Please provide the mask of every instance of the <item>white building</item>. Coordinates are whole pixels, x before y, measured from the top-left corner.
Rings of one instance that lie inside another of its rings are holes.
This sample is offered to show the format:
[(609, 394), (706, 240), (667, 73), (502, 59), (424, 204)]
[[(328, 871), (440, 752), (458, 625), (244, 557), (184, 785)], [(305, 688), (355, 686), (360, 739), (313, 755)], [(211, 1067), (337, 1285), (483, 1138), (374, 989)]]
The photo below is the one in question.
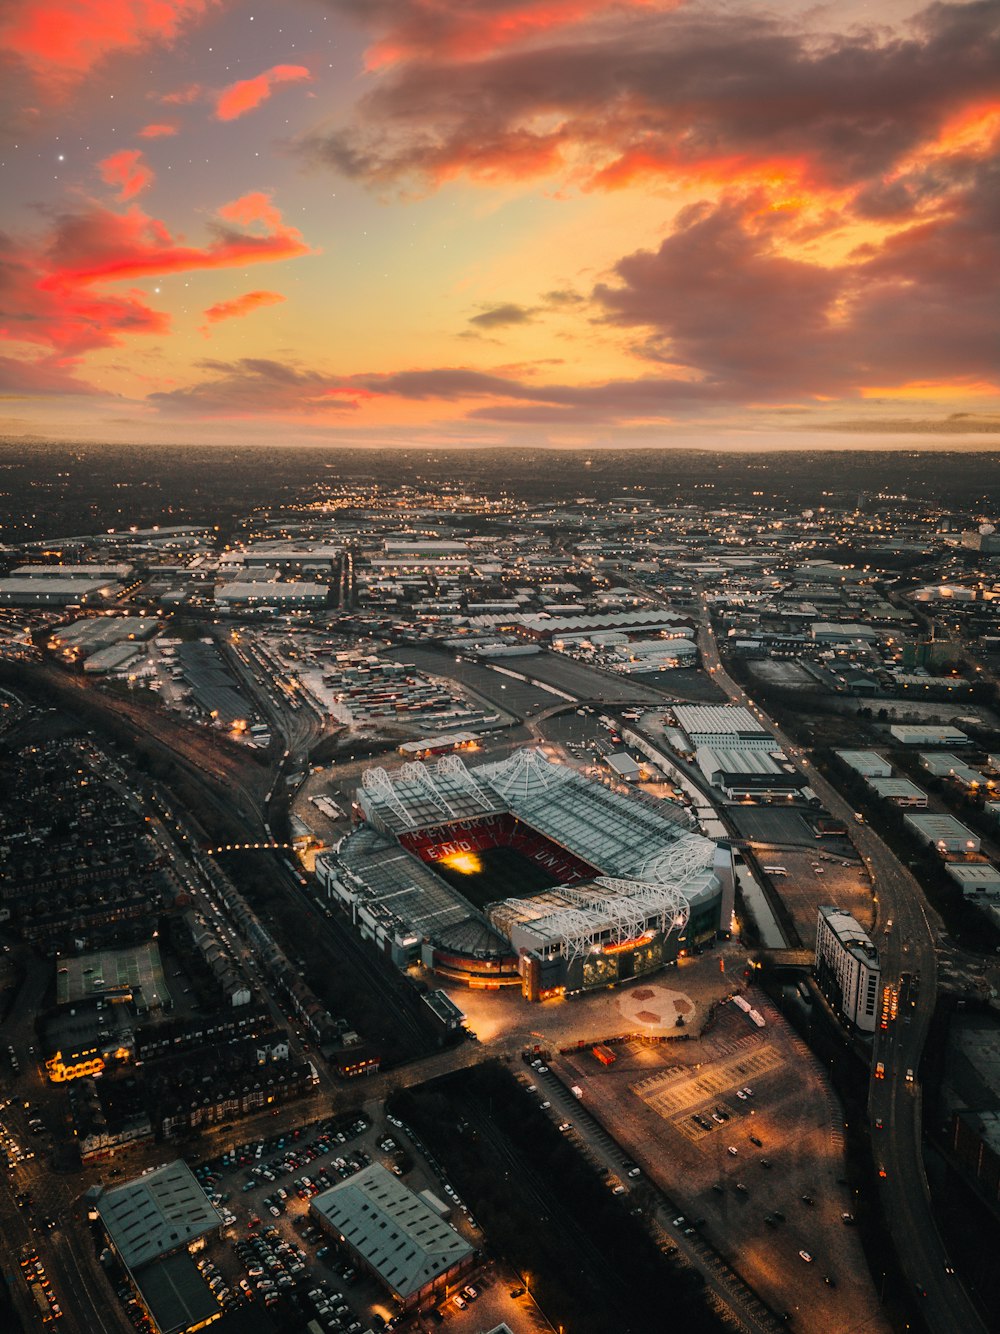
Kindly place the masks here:
[(926, 814), (924, 815), (909, 815), (904, 818), (904, 823), (915, 837), (923, 843), (933, 843), (939, 854), (966, 854), (980, 851), (980, 838), (951, 814)]
[(917, 785), (907, 778), (890, 778), (875, 777), (867, 780), (869, 786), (882, 799), (890, 801), (901, 808), (918, 809), (927, 809), (927, 794)]
[(834, 752), (842, 762), (856, 773), (865, 778), (889, 778), (892, 774), (892, 766), (890, 762), (873, 751), (854, 750), (842, 749)]
[(851, 914), (834, 906), (820, 906), (818, 915), (816, 949), (816, 972), (819, 985), (844, 1020), (862, 1032), (873, 1033), (876, 1027), (880, 982), (880, 970), (876, 948), (870, 938)]
[(731, 705), (677, 705), (673, 711), (678, 725), (688, 739), (692, 752), (704, 746), (719, 750), (755, 750), (772, 751), (778, 748), (776, 741), (763, 725), (744, 707)]
[(969, 741), (968, 735), (955, 727), (932, 724), (909, 725), (897, 724), (891, 726), (889, 730), (893, 739), (902, 745), (939, 746), (966, 745)]

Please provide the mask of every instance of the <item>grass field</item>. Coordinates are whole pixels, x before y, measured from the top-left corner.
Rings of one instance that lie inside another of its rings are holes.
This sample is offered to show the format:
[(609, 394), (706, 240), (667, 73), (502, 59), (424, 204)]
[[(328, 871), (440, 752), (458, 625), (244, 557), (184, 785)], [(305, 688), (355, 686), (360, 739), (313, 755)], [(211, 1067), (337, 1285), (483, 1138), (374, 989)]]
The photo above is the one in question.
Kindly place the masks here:
[(517, 849), (502, 846), (484, 850), (477, 854), (482, 864), (482, 870), (469, 873), (438, 863), (434, 864), (440, 875), (476, 907), (481, 908), (489, 903), (506, 898), (531, 896), (555, 885), (559, 882), (543, 867), (525, 857)]

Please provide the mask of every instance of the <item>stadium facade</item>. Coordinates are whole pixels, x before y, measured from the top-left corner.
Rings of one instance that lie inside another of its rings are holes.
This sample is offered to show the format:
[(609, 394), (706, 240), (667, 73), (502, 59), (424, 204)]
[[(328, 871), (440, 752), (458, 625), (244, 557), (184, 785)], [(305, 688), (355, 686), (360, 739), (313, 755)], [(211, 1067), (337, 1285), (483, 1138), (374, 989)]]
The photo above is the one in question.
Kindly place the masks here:
[(365, 771), (353, 810), (359, 826), (315, 862), (319, 883), (351, 916), (355, 926), (403, 968), (418, 961), (446, 978), (483, 989), (518, 984), (530, 1000), (590, 990), (651, 973), (729, 931), (733, 908), (732, 852), (689, 829), (687, 814), (668, 803), (635, 791), (620, 791), (527, 747), (501, 760), (469, 767), (455, 754), (431, 763), (409, 763), (391, 772), (378, 767)]

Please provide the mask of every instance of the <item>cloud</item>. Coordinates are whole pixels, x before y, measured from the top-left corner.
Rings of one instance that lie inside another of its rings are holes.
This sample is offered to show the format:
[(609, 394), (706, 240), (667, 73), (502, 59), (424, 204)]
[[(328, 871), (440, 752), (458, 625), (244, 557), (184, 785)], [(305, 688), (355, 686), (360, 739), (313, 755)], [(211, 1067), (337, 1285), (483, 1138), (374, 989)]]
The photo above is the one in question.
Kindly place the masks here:
[(178, 125), (164, 123), (152, 123), (148, 124), (137, 132), (137, 137), (147, 139), (175, 136), (179, 131)]
[(367, 396), (362, 388), (350, 389), (343, 379), (269, 359), (245, 358), (233, 363), (206, 361), (200, 367), (215, 373), (213, 377), (180, 389), (149, 394), (149, 403), (165, 412), (201, 415), (258, 416), (262, 414), (289, 415), (352, 411), (357, 409), (359, 399)]
[[(508, 46), (548, 36), (609, 9), (607, 0), (467, 0), (459, 6), (446, 0), (338, 0), (336, 7), (382, 34), (367, 54), (366, 63), (372, 69), (420, 56), (432, 55), (458, 59), (475, 58)], [(634, 0), (630, 7), (645, 10), (672, 9), (679, 0)]]
[(46, 290), (189, 271), (242, 267), (249, 264), (289, 259), (311, 253), (299, 230), (285, 224), (268, 194), (254, 191), (220, 207), (208, 226), (212, 239), (204, 246), (187, 245), (176, 240), (163, 223), (150, 217), (134, 206), (122, 215), (95, 207), (60, 216), (47, 251), (50, 272), (39, 285)]
[[(470, 60), (428, 44), (412, 43), (360, 101), (352, 124), (305, 138), (300, 147), (307, 157), (377, 186), (414, 181), (433, 188), (457, 176), (490, 180), (553, 173), (598, 189), (645, 181), (767, 182), (836, 191), (880, 178), (937, 135), (963, 108), (996, 98), (996, 69), (1000, 61), (1000, 12), (994, 4), (975, 0), (967, 5), (931, 5), (905, 37), (870, 28), (821, 38), (761, 14), (743, 13), (736, 24), (729, 14), (687, 5), (669, 13), (657, 8), (580, 6), (580, 23), (559, 27), (551, 40), (519, 40)], [(376, 24), (388, 14), (413, 22), (442, 17), (436, 5), (376, 5)], [(483, 5), (476, 12), (504, 13), (508, 6)]]
[(119, 188), (118, 201), (126, 201), (133, 198), (149, 186), (155, 178), (152, 169), (142, 161), (142, 153), (138, 150), (122, 150), (99, 162), (98, 166), (103, 180), (108, 184)]
[(12, 0), (0, 21), (0, 44), (26, 67), (45, 87), (60, 87), (79, 81), (104, 59), (117, 54), (137, 54), (155, 46), (171, 46), (185, 28), (201, 19), (214, 5), (214, 0)]
[(311, 252), (298, 230), (284, 224), (269, 195), (253, 192), (223, 206), (209, 225), (209, 240), (200, 246), (179, 242), (162, 222), (145, 214), (135, 204), (122, 214), (94, 204), (58, 216), (47, 234), (28, 241), (0, 236), (0, 341), (18, 349), (41, 348), (41, 357), (25, 364), (24, 374), (51, 375), (54, 367), (71, 368), (74, 361), (90, 351), (116, 346), (135, 334), (168, 334), (171, 325), (166, 313), (152, 308), (141, 289), (106, 291), (109, 284), (183, 272), (236, 268), (297, 257)]
[(526, 324), (532, 322), (536, 310), (511, 303), (505, 303), (485, 310), (469, 319), (469, 323), (479, 328), (493, 329), (503, 327)]
[(307, 67), (299, 65), (276, 65), (253, 78), (233, 83), (219, 93), (216, 99), (215, 114), (219, 120), (227, 121), (239, 118), (268, 100), (277, 86), (283, 83), (311, 79), (311, 74)]
[(266, 290), (255, 290), (243, 294), (235, 298), (217, 303), (204, 311), (204, 317), (208, 324), (212, 324), (229, 319), (243, 317), (263, 307), (283, 303), (286, 299), (282, 294)]
[(616, 285), (599, 284), (592, 295), (607, 322), (626, 328), (641, 327), (650, 333), (643, 352), (651, 358), (675, 365), (681, 374), (754, 398), (831, 392), (842, 347), (833, 319), (833, 305), (844, 289), (845, 277), (840, 271), (778, 254), (768, 235), (755, 233), (747, 222), (753, 206), (744, 201), (729, 201), (713, 207), (704, 204), (682, 212), (676, 230), (654, 251), (638, 251), (615, 264)]
[(182, 88), (173, 90), (158, 96), (157, 100), (166, 105), (190, 105), (196, 102), (203, 96), (204, 90), (200, 84), (192, 83)]
[(0, 355), (0, 393), (6, 400), (56, 395), (93, 395), (98, 391), (76, 378), (71, 370), (51, 359), (30, 360)]

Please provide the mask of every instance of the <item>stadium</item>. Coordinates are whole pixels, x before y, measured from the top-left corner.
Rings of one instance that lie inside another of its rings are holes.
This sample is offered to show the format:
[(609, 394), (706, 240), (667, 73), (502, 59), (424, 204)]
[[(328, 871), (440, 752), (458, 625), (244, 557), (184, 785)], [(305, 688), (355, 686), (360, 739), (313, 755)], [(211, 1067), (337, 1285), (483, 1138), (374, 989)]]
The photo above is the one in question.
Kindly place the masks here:
[(734, 901), (730, 851), (690, 830), (684, 811), (638, 792), (609, 787), (528, 747), (500, 760), (469, 767), (455, 754), (431, 763), (409, 763), (390, 773), (381, 767), (365, 771), (355, 804), (358, 827), (315, 861), (319, 883), (350, 915), (357, 929), (403, 968), (418, 962), (444, 977), (480, 989), (519, 984), (529, 999), (582, 992), (651, 973), (729, 930)]

